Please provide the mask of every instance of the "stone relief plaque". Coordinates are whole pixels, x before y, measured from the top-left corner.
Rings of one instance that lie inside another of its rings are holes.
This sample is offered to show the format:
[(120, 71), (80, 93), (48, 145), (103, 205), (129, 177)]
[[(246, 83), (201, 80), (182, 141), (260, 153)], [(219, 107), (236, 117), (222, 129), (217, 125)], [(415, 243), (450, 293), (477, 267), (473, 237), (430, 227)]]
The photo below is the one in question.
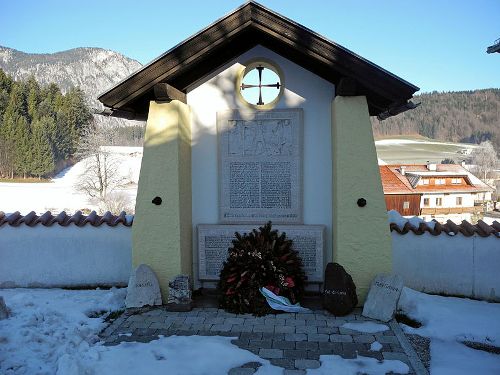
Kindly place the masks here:
[(286, 109), (282, 110), (262, 111), (234, 110), (217, 113), (217, 123), (219, 158), (219, 214), (221, 223), (262, 223), (270, 220), (274, 223), (302, 223), (302, 150), (303, 116), (301, 109)]
[[(248, 233), (257, 226), (253, 225), (207, 225), (203, 224), (198, 226), (198, 244), (199, 280), (218, 280), (220, 271), (222, 268), (223, 262), (227, 259), (229, 247), (232, 247), (232, 240), (235, 239), (234, 233), (237, 232), (241, 234)], [(308, 278), (307, 282), (323, 282), (325, 262), (324, 245), (324, 225), (277, 225), (272, 228), (286, 233), (288, 238), (292, 240), (294, 249), (298, 251), (303, 263), (305, 272)]]

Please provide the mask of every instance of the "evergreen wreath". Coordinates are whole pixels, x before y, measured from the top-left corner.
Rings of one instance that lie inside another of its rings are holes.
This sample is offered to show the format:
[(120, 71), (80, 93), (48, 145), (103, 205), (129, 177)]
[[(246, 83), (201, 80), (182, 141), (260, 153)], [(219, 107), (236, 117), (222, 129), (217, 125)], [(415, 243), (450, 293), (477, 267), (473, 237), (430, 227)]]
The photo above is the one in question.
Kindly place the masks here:
[(218, 288), (221, 293), (219, 301), (219, 306), (227, 311), (238, 314), (251, 313), (258, 316), (273, 312), (260, 292), (260, 287), (265, 287), (277, 295), (283, 296), (289, 299), (292, 304), (299, 302), (304, 292), (304, 285), (306, 278), (303, 268), (302, 261), (297, 252), (293, 248), (293, 241), (286, 238), (286, 233), (278, 234), (278, 230), (272, 230), (272, 224), (269, 222), (262, 227), (247, 234), (235, 233), (236, 238), (232, 241), (233, 247), (229, 248), (228, 257), (221, 270)]

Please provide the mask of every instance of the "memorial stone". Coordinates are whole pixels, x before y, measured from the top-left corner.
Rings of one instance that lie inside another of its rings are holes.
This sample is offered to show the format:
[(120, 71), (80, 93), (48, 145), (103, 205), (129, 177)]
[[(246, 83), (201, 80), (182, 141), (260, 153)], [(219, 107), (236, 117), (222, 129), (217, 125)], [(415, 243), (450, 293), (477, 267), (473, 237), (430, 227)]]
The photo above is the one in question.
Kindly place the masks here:
[(152, 269), (147, 265), (141, 264), (134, 270), (129, 279), (125, 304), (127, 308), (138, 307), (142, 307), (148, 305), (153, 306), (162, 304), (162, 299), (157, 278)]
[(233, 110), (217, 113), (218, 145), (219, 149), (220, 219), (222, 223), (263, 223), (271, 220), (273, 224), (286, 223), (302, 223), (302, 109), (282, 109), (284, 110), (256, 111)]
[(403, 281), (401, 277), (397, 275), (377, 275), (372, 282), (370, 288), (362, 313), (363, 316), (382, 321), (387, 322), (393, 318), (403, 286)]
[(192, 294), (190, 286), (189, 275), (179, 275), (169, 282), (169, 290), (167, 302), (167, 306), (166, 307), (168, 311), (190, 311), (192, 308)]
[(343, 316), (349, 314), (356, 306), (358, 302), (356, 291), (356, 287), (351, 277), (339, 263), (328, 263), (325, 272), (325, 278), (323, 296), (323, 307), (328, 311), (337, 316)]
[[(235, 239), (235, 231), (241, 234), (248, 233), (255, 228), (255, 225), (239, 225), (198, 225), (198, 244), (199, 280), (219, 280), (219, 276), (223, 263), (227, 258), (228, 254), (228, 250), (232, 245), (232, 240)], [(293, 247), (299, 254), (303, 262), (303, 269), (306, 274), (308, 282), (323, 282), (324, 256), (324, 226), (320, 225), (277, 225), (272, 228), (286, 233), (288, 239), (293, 240)]]
[(3, 297), (0, 296), (0, 320), (7, 319), (9, 316), (9, 310), (6, 305), (4, 301)]

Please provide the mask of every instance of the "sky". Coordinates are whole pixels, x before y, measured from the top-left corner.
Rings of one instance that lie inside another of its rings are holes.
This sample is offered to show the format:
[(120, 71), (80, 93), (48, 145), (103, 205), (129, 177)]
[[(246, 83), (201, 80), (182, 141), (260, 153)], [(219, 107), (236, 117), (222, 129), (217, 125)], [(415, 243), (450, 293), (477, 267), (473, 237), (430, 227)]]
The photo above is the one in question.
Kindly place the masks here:
[[(500, 88), (500, 53), (487, 54), (485, 49), (500, 37), (500, 0), (421, 0), (417, 1), (375, 0), (338, 1), (334, 0), (260, 0), (261, 4), (309, 28), (421, 88), (421, 92), (468, 90), (486, 88)], [(84, 0), (0, 0), (0, 45), (31, 53), (51, 53), (78, 47), (99, 47), (116, 51), (145, 64), (244, 3), (244, 0), (185, 0), (181, 1), (155, 0)]]

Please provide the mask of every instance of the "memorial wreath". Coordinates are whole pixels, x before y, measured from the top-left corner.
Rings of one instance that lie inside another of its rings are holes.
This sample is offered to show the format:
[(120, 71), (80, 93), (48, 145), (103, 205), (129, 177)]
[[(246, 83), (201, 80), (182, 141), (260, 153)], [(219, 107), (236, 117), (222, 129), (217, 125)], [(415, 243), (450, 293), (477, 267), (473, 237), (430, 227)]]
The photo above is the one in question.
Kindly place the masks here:
[(227, 311), (239, 314), (246, 313), (251, 313), (258, 316), (273, 312), (260, 292), (260, 288), (264, 287), (273, 292), (274, 294), (288, 298), (292, 304), (299, 302), (304, 292), (304, 285), (306, 278), (303, 268), (302, 261), (297, 252), (293, 248), (293, 241), (287, 238), (285, 233), (278, 234), (278, 230), (272, 230), (271, 221), (262, 227), (247, 234), (234, 233), (236, 238), (232, 241), (233, 247), (229, 248), (227, 259), (224, 263), (220, 275), (218, 287), (221, 293), (219, 303), (220, 307)]

